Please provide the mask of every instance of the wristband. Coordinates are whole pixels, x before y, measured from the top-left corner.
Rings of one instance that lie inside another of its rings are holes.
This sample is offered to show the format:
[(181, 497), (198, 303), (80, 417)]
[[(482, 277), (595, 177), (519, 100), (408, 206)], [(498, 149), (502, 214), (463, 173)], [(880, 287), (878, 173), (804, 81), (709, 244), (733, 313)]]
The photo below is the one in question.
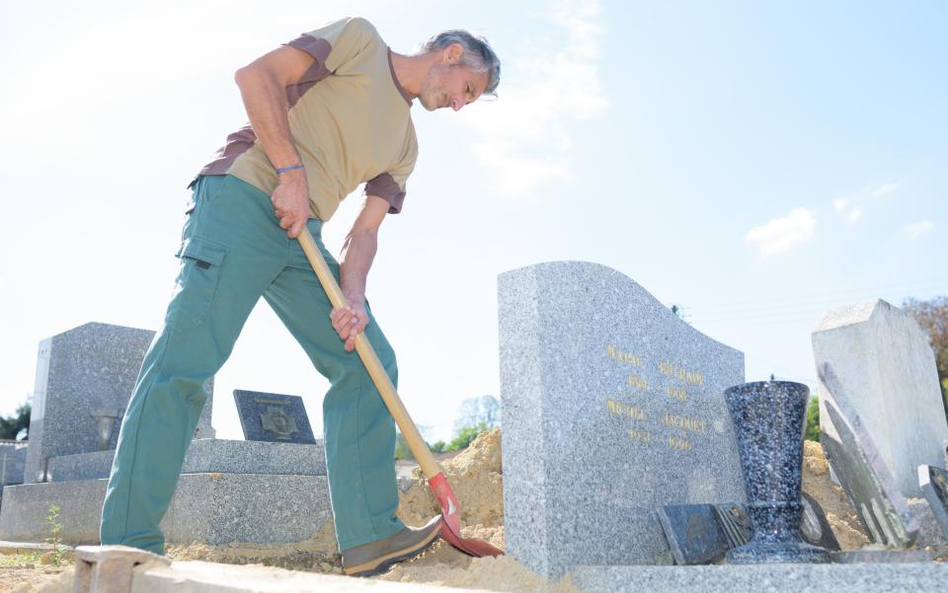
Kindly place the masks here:
[(275, 170), (278, 175), (287, 172), (298, 169), (303, 168), (303, 164), (299, 163), (294, 165), (280, 168), (276, 168)]

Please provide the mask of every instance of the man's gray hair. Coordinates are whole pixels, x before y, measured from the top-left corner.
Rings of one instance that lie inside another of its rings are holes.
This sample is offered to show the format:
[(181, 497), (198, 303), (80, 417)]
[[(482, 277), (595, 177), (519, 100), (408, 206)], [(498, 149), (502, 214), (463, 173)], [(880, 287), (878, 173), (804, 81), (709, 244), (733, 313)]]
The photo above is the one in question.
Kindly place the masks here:
[(496, 90), (500, 80), (500, 61), (495, 53), (485, 38), (476, 36), (464, 30), (448, 30), (434, 36), (422, 45), (421, 51), (425, 53), (443, 49), (455, 43), (461, 44), (463, 51), (460, 63), (475, 72), (489, 72), (488, 82), (484, 90), (485, 95), (496, 96)]

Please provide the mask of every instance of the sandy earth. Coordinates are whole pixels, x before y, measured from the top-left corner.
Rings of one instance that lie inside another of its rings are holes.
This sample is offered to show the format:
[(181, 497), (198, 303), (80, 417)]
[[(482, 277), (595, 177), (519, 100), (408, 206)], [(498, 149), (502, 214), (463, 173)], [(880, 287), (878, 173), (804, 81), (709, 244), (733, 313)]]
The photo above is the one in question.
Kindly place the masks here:
[(855, 550), (869, 544), (869, 540), (851, 504), (840, 486), (835, 485), (830, 479), (827, 460), (820, 444), (813, 441), (804, 441), (803, 473), (803, 490), (815, 499), (822, 508), (842, 550)]
[[(373, 578), (402, 582), (421, 582), (440, 585), (525, 593), (529, 592), (580, 593), (568, 576), (558, 583), (550, 583), (508, 557), (472, 559), (441, 541), (413, 561), (397, 565), (384, 574)], [(461, 507), (462, 535), (486, 540), (499, 548), (504, 549), (502, 470), (500, 428), (478, 437), (468, 449), (441, 464)], [(332, 525), (330, 521), (312, 540), (298, 544), (284, 545), (244, 545), (210, 546), (199, 544), (184, 546), (169, 546), (168, 555), (175, 560), (199, 560), (237, 564), (260, 564), (297, 570), (342, 574)], [(869, 543), (852, 508), (841, 489), (830, 481), (827, 462), (818, 443), (807, 441), (804, 447), (803, 487), (822, 507), (843, 550), (857, 549)], [(0, 568), (0, 592), (7, 591), (17, 582), (16, 593), (58, 593), (66, 590), (55, 574), (46, 574), (49, 568)], [(409, 525), (422, 525), (431, 517), (440, 513), (440, 508), (417, 469), (413, 474), (415, 482), (401, 497), (399, 516)], [(39, 588), (41, 582), (50, 583)]]

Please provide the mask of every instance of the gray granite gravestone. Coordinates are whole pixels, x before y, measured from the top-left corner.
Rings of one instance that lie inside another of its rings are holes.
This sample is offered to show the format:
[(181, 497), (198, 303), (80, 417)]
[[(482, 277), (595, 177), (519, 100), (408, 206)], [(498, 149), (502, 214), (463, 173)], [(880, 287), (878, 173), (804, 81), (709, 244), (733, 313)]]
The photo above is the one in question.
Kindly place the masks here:
[(915, 541), (919, 528), (918, 519), (911, 513), (906, 500), (896, 485), (895, 479), (876, 448), (872, 437), (864, 427), (859, 414), (850, 404), (852, 399), (835, 374), (831, 365), (825, 363), (818, 368), (820, 382), (824, 386), (823, 401), (827, 414), (836, 432), (835, 438), (825, 432), (821, 434), (821, 442), (828, 461), (835, 468), (842, 487), (858, 516), (873, 540), (892, 548), (907, 548)]
[(24, 477), (24, 472), (28, 442), (26, 441), (9, 441), (5, 440), (0, 442), (0, 486), (18, 484), (23, 483)]
[[(130, 398), (145, 353), (154, 335), (152, 331), (98, 323), (88, 323), (41, 341), (39, 348), (24, 482), (31, 483), (48, 481), (47, 465), (49, 458), (115, 448), (122, 415)], [(206, 437), (213, 436), (211, 425), (212, 398), (210, 394), (196, 431), (197, 436)]]
[(315, 444), (316, 443), (301, 396), (296, 396), (249, 391), (236, 390), (233, 392), (245, 440)]
[(576, 564), (672, 563), (672, 556), (658, 520), (658, 509), (663, 505), (746, 500), (732, 421), (724, 404), (723, 389), (743, 381), (743, 353), (712, 340), (689, 326), (632, 280), (605, 266), (580, 262), (550, 262), (512, 271), (499, 275), (499, 323), (502, 414), (505, 433), (503, 452), (505, 521), (507, 552), (536, 572), (556, 576)]
[[(933, 351), (926, 336), (910, 314), (882, 300), (827, 311), (812, 334), (813, 353), (817, 368), (826, 363), (831, 365), (850, 398), (849, 404), (859, 416), (868, 434), (872, 436), (881, 459), (894, 476), (897, 486), (905, 498), (921, 497), (917, 479), (917, 465), (943, 465), (948, 432)], [(821, 402), (821, 430), (835, 440), (840, 440)], [(825, 385), (820, 384), (820, 395), (825, 391)]]

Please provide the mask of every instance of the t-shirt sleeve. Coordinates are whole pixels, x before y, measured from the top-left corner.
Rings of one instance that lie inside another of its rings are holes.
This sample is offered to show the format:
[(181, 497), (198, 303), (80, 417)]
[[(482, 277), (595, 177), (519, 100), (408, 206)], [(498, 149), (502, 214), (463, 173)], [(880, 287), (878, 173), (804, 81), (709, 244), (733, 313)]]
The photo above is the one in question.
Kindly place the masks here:
[(315, 75), (333, 73), (343, 73), (348, 65), (358, 61), (358, 57), (365, 53), (364, 50), (379, 41), (379, 36), (373, 25), (363, 18), (355, 17), (340, 20), (310, 32), (302, 34), (297, 38), (285, 44), (305, 52), (314, 57), (315, 61), (302, 82), (311, 74)]
[(366, 184), (364, 192), (366, 196), (376, 196), (386, 200), (390, 204), (388, 213), (395, 214), (400, 213), (406, 194), (407, 180), (414, 168), (417, 158), (417, 147), (412, 136), (408, 150), (400, 162), (389, 171), (381, 174), (370, 180)]

